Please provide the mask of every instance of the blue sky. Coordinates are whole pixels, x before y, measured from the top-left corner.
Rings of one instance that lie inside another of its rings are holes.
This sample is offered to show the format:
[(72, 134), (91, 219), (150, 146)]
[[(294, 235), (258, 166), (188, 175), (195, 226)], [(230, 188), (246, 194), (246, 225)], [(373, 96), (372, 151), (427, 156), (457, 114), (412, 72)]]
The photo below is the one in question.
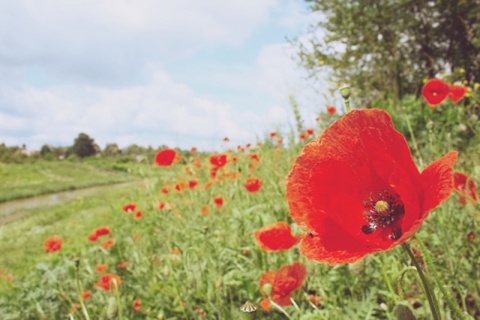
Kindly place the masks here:
[(222, 137), (229, 136), (232, 146), (250, 142), (276, 128), (287, 128), (293, 119), (288, 101), (289, 94), (298, 98), (307, 123), (313, 124), (316, 113), (335, 101), (315, 92), (305, 74), (292, 58), (295, 52), (286, 40), (304, 35), (315, 17), (309, 14), (305, 2), (297, 0), (203, 0), (199, 1), (109, 0), (46, 0), (40, 1), (18, 0), (0, 2), (0, 131), (0, 141), (10, 145), (26, 144), (29, 149), (38, 149), (44, 144), (69, 146), (80, 132), (88, 133), (102, 148), (108, 143), (118, 143), (121, 148), (133, 143), (157, 147), (164, 144), (174, 147), (189, 148), (193, 146), (209, 150), (225, 147)]

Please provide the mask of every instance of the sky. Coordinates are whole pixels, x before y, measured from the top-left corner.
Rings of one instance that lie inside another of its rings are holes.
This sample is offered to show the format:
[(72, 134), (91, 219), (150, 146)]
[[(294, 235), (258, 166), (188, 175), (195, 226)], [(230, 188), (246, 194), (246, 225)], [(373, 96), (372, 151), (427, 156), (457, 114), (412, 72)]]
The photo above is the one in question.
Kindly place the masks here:
[(103, 149), (107, 143), (116, 143), (122, 148), (135, 144), (157, 148), (162, 145), (187, 149), (214, 150), (225, 147), (223, 137), (228, 137), (232, 146), (253, 142), (274, 130), (286, 130), (295, 124), (288, 96), (292, 95), (298, 100), (306, 125), (313, 125), (317, 113), (336, 101), (318, 90), (295, 60), (295, 49), (288, 40), (303, 36), (316, 18), (302, 0), (200, 0), (196, 1), (118, 0), (7, 0), (0, 3), (0, 141), (8, 145), (27, 145), (28, 150), (37, 150), (43, 145), (70, 146), (81, 131), (87, 134)]

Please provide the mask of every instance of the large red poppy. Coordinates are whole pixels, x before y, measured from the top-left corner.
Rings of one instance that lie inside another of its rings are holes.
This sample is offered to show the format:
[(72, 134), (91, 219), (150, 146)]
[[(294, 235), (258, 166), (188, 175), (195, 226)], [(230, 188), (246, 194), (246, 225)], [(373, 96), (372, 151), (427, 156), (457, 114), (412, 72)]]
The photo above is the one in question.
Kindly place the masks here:
[(170, 166), (173, 162), (175, 159), (176, 155), (176, 151), (172, 149), (163, 149), (158, 152), (155, 157), (155, 164), (158, 166)]
[(57, 236), (50, 236), (50, 237), (46, 239), (43, 245), (46, 253), (50, 253), (58, 251), (61, 249), (63, 243), (63, 239)]
[(224, 154), (215, 154), (211, 156), (209, 160), (212, 166), (218, 168), (222, 167), (226, 164), (227, 160), (227, 156)]
[(244, 185), (245, 188), (248, 192), (253, 193), (259, 191), (263, 183), (263, 181), (259, 179), (255, 178), (249, 178)]
[(293, 292), (302, 286), (303, 282), (307, 275), (306, 266), (299, 262), (295, 262), (294, 264), (282, 266), (278, 271), (269, 271), (262, 274), (259, 280), (259, 285), (262, 291), (262, 293), (268, 295), (268, 293), (263, 291), (264, 286), (267, 284), (271, 285), (270, 299), (281, 306), (286, 306), (291, 305), (291, 299)]
[(256, 240), (261, 249), (265, 251), (280, 251), (287, 250), (294, 246), (299, 240), (301, 236), (293, 236), (291, 228), (289, 224), (285, 222), (279, 222), (272, 225), (256, 230), (254, 233)]
[(449, 85), (443, 81), (439, 79), (429, 79), (425, 84), (422, 89), (422, 95), (426, 101), (430, 106), (435, 106), (439, 104), (445, 100), (449, 94), (450, 90)]
[(474, 204), (478, 201), (478, 197), (475, 184), (472, 178), (471, 178), (465, 174), (459, 172), (455, 172), (454, 177), (454, 185), (456, 190), (462, 194), (459, 199), (459, 202), (463, 205), (470, 203)]
[(368, 254), (389, 249), (406, 241), (419, 229), (431, 210), (448, 198), (453, 189), (453, 166), (457, 159), (457, 152), (452, 151), (428, 166), (421, 174), (414, 163), (405, 138), (393, 128), (390, 116), (383, 110), (371, 109), (352, 111), (332, 124), (321, 136), (307, 144), (296, 161), (288, 177), (286, 194), (291, 216), (297, 224), (309, 233), (301, 241), (300, 252), (309, 259), (325, 262), (331, 265), (353, 262)]

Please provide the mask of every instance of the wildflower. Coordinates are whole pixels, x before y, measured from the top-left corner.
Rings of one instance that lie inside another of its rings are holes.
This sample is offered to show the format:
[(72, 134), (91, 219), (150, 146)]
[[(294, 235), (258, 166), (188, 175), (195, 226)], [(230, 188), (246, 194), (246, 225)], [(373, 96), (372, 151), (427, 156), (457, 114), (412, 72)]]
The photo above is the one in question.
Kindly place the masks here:
[(111, 232), (110, 228), (105, 226), (100, 226), (102, 227), (97, 228), (94, 232), (97, 237), (99, 237), (110, 234)]
[(474, 204), (478, 201), (478, 197), (475, 184), (472, 178), (471, 178), (465, 174), (458, 172), (454, 172), (454, 186), (456, 190), (460, 192), (461, 196), (460, 195), (459, 201), (462, 205), (466, 205), (468, 203)]
[(193, 152), (197, 152), (197, 148), (196, 147), (192, 147), (190, 151), (193, 153)]
[(449, 85), (443, 81), (439, 79), (432, 79), (427, 81), (427, 83), (423, 86), (422, 90), (422, 94), (428, 105), (433, 107), (439, 104), (445, 100), (449, 94), (450, 90), (449, 89)]
[(244, 186), (248, 192), (253, 193), (258, 192), (261, 187), (263, 183), (263, 181), (256, 178), (249, 178), (244, 185)]
[(95, 285), (95, 287), (101, 288), (107, 291), (111, 290), (112, 288), (117, 287), (121, 284), (121, 277), (115, 274), (104, 274)]
[(206, 216), (209, 215), (210, 211), (209, 207), (207, 206), (203, 206), (201, 209), (201, 211), (202, 215)]
[(166, 187), (162, 187), (160, 191), (160, 192), (164, 194), (168, 194), (170, 190), (168, 190), (170, 189)]
[(191, 180), (188, 182), (188, 186), (190, 189), (194, 189), (198, 184), (198, 180), (194, 179), (195, 180)]
[(306, 129), (305, 133), (308, 137), (309, 136), (314, 134), (314, 129), (310, 128), (309, 128), (307, 129)]
[[(307, 274), (305, 266), (301, 262), (296, 262), (292, 264), (283, 266), (277, 271), (269, 271), (261, 275), (259, 282), (259, 285), (263, 294), (269, 296), (271, 300), (281, 306), (287, 306), (291, 305), (291, 299), (294, 291), (300, 288)], [(270, 306), (270, 302), (261, 302), (260, 306), (268, 311)], [(266, 287), (271, 288), (270, 293), (265, 290)]]
[(298, 137), (299, 137), (300, 140), (305, 140), (307, 137), (308, 136), (304, 133), (300, 133)]
[(134, 216), (134, 219), (137, 220), (141, 219), (143, 215), (144, 214), (140, 211), (137, 211)]
[(279, 222), (270, 226), (264, 227), (255, 231), (254, 233), (257, 243), (263, 251), (280, 251), (287, 250), (294, 246), (299, 241), (300, 237), (296, 237), (292, 235), (292, 231), (290, 225), (285, 222)]
[(125, 213), (129, 213), (133, 212), (136, 208), (136, 204), (134, 203), (129, 203), (131, 204), (124, 205), (122, 209)]
[(225, 142), (229, 142), (231, 140), (227, 137), (224, 137), (223, 141)]
[(252, 153), (248, 155), (250, 156), (249, 157), (253, 160), (257, 161), (258, 163), (260, 160), (260, 156), (259, 158), (258, 154)]
[(97, 265), (96, 268), (96, 272), (101, 273), (105, 272), (108, 268), (108, 264), (99, 264), (101, 265)]
[(111, 238), (107, 240), (103, 243), (101, 245), (102, 248), (107, 250), (108, 249), (112, 247), (115, 243), (115, 240), (112, 238)]
[(91, 296), (92, 295), (91, 291), (84, 291), (81, 295), (82, 299), (84, 300), (88, 300)]
[(328, 105), (327, 107), (326, 105), (326, 110), (328, 114), (333, 115), (336, 113), (336, 107), (334, 106)]
[(133, 309), (138, 312), (142, 311), (141, 310), (141, 301), (139, 299), (135, 299), (132, 304)]
[(449, 86), (449, 93), (448, 95), (451, 100), (455, 103), (457, 103), (461, 101), (466, 94), (467, 92), (467, 88), (461, 85), (454, 85), (456, 84)]
[(292, 219), (302, 228), (308, 232), (308, 236), (303, 237), (300, 247), (301, 253), (309, 259), (327, 263), (331, 265), (354, 262), (371, 253), (388, 250), (404, 242), (418, 231), (431, 210), (448, 198), (453, 189), (453, 166), (457, 159), (458, 153), (453, 150), (431, 164), (421, 174), (414, 163), (405, 138), (393, 128), (390, 116), (385, 111), (376, 109), (350, 111), (342, 118), (334, 123), (315, 140), (307, 144), (296, 161), (288, 177), (286, 195)]
[(50, 237), (46, 239), (43, 245), (46, 253), (49, 253), (59, 251), (61, 248), (63, 243), (63, 239), (57, 236), (50, 236)]
[(276, 132), (271, 132), (270, 134), (270, 138), (274, 138), (277, 134)]
[(224, 200), (222, 196), (218, 196), (213, 199), (213, 200), (216, 207), (222, 207), (224, 203)]
[(176, 155), (176, 151), (172, 149), (163, 149), (158, 152), (155, 157), (155, 164), (158, 166), (170, 166), (173, 162), (175, 159)]
[(225, 154), (215, 154), (211, 156), (209, 160), (212, 166), (216, 168), (220, 168), (224, 166), (226, 164), (227, 160), (227, 158)]
[(91, 234), (87, 237), (89, 241), (94, 242), (98, 240), (98, 237), (95, 232)]
[(475, 241), (476, 237), (475, 233), (472, 231), (470, 231), (467, 235), (467, 240), (471, 242)]

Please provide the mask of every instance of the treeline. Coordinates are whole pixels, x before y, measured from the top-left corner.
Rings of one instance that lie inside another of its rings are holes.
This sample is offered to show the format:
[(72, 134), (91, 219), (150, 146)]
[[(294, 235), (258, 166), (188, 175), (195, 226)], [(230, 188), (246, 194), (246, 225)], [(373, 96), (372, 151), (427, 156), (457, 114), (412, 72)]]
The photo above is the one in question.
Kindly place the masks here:
[[(70, 146), (60, 146), (58, 147), (46, 144), (42, 146), (39, 150), (34, 151), (28, 150), (26, 145), (18, 146), (8, 146), (4, 143), (0, 143), (0, 162), (7, 163), (22, 163), (30, 161), (35, 161), (41, 159), (50, 161), (75, 160), (91, 157), (96, 157), (115, 158), (122, 162), (127, 162), (131, 161), (140, 162), (147, 161), (147, 159), (152, 159), (158, 150), (167, 147), (163, 145), (156, 148), (150, 147), (144, 147), (134, 144), (122, 149), (115, 143), (108, 143), (103, 150), (100, 147), (91, 137), (84, 133), (80, 133)], [(190, 151), (178, 150), (179, 154), (191, 153)]]

